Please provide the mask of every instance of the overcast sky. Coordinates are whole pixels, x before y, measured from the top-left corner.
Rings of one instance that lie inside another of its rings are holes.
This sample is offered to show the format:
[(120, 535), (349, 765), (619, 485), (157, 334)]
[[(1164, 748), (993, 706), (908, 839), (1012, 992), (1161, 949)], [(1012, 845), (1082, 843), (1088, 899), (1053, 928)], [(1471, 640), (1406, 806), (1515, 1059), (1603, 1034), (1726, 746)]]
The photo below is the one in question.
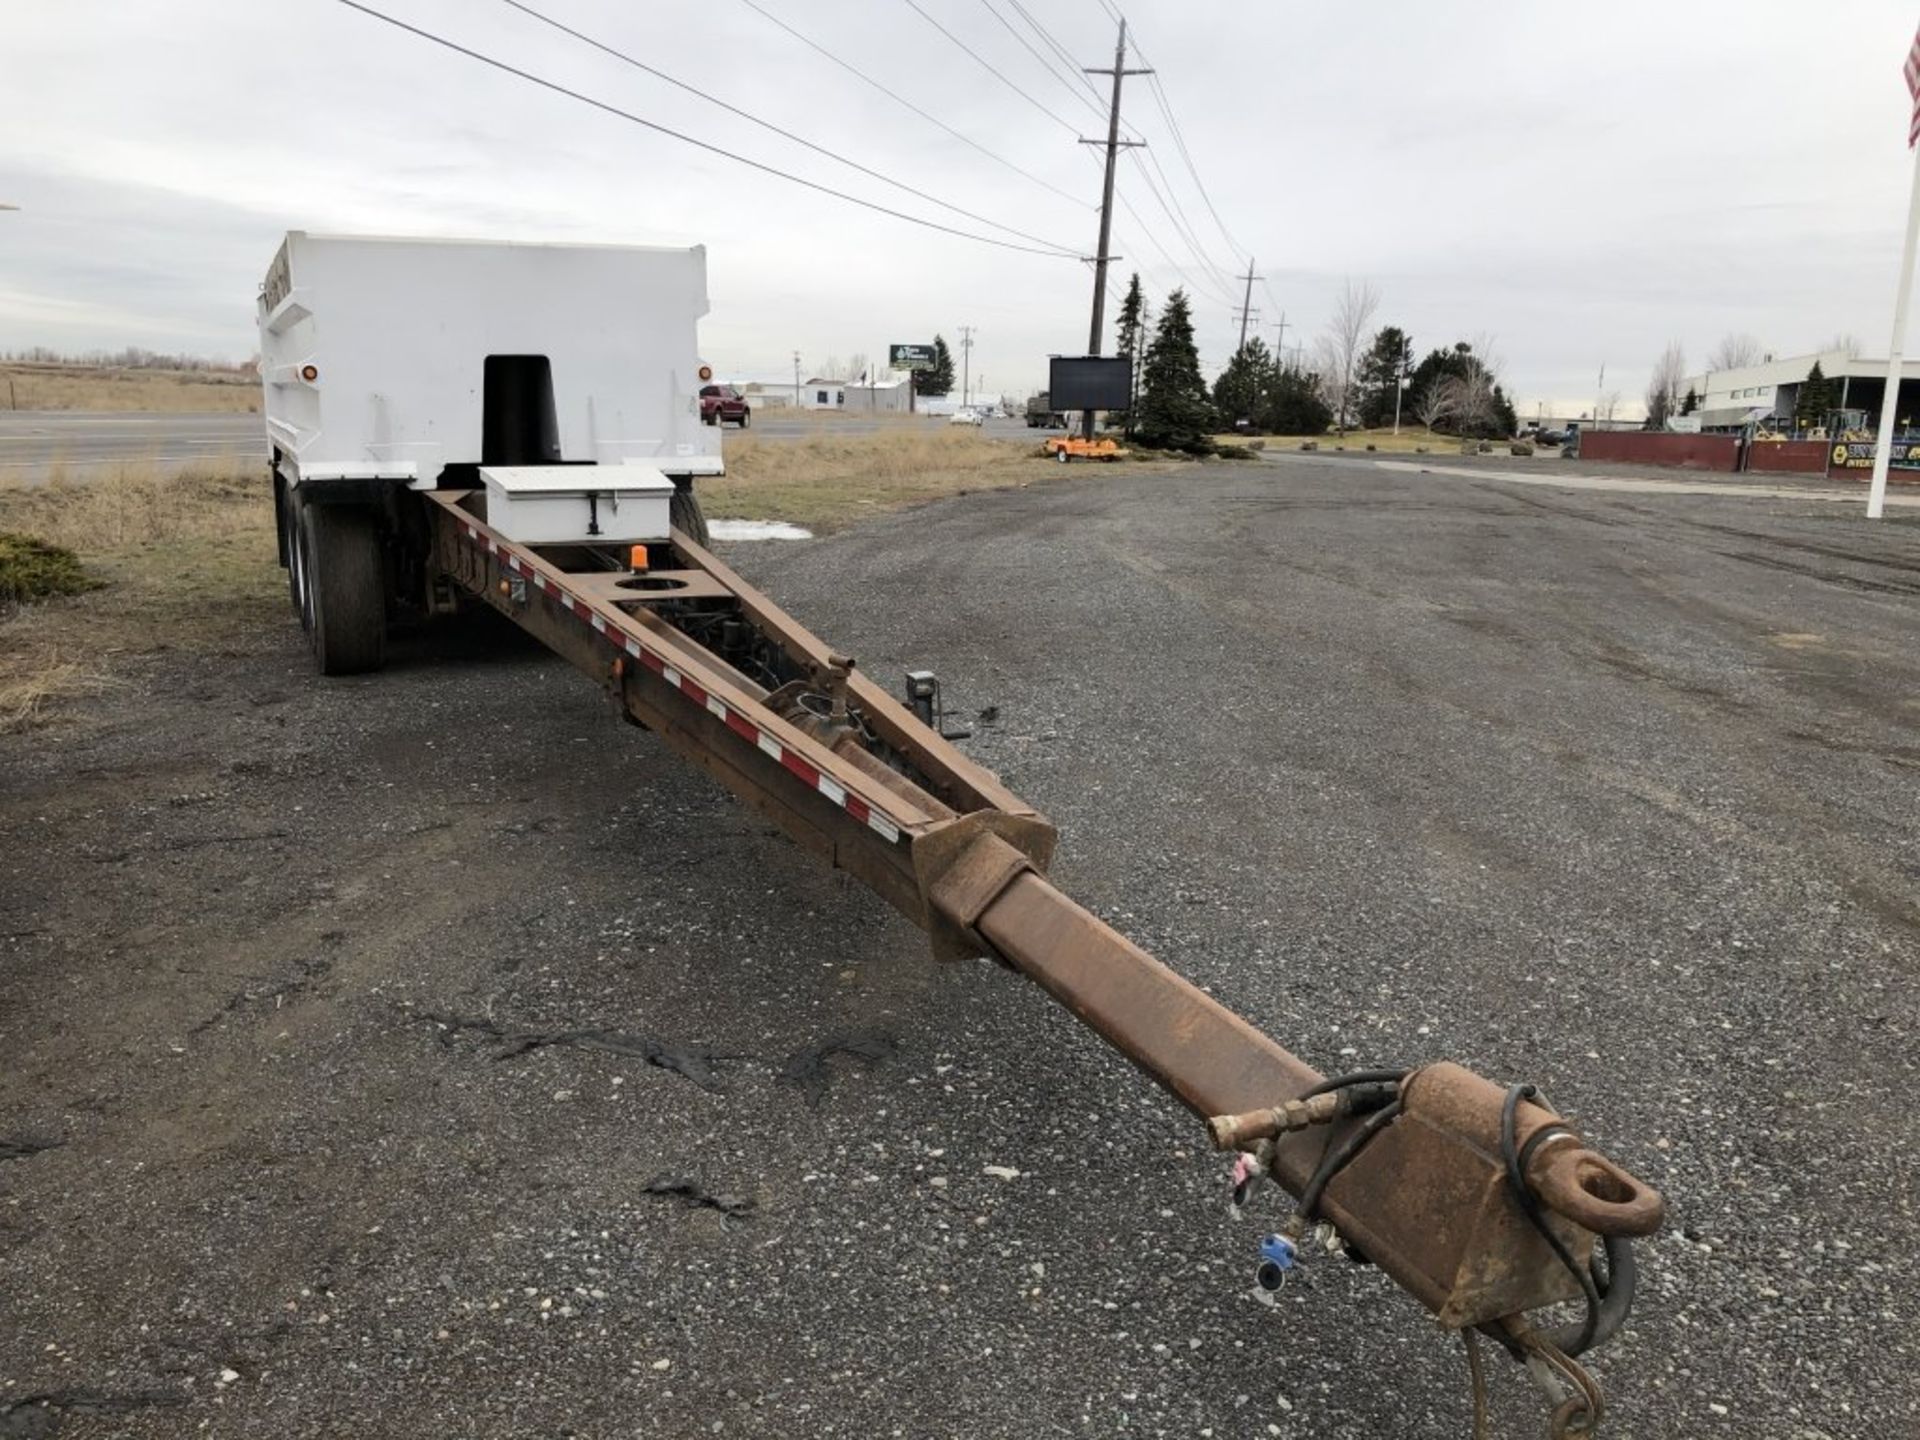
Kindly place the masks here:
[[(1884, 354), (1910, 167), (1901, 68), (1917, 7), (1881, 0), (1816, 7), (1759, 0), (1603, 4), (1127, 0), (1126, 9), (1225, 230), (1211, 214), (1145, 81), (1128, 80), (1124, 128), (1146, 141), (1204, 264), (1129, 159), (1122, 166), (1115, 291), (1136, 268), (1153, 296), (1188, 287), (1210, 373), (1235, 343), (1231, 273), (1254, 256), (1258, 322), (1270, 343), (1284, 310), (1289, 345), (1321, 328), (1344, 277), (1370, 281), (1419, 348), (1490, 334), (1518, 398), (1592, 396), (1602, 362), (1611, 388), (1636, 397), (1662, 344), (1681, 339), (1693, 369), (1724, 332), (1749, 331), (1782, 356), (1814, 349), (1841, 331)], [(1091, 277), (1080, 261), (992, 248), (850, 206), (531, 86), (327, 0), (12, 0), (0, 45), (0, 201), (22, 209), (0, 213), (0, 348), (145, 346), (241, 357), (252, 352), (252, 295), (282, 231), (294, 229), (707, 245), (712, 311), (701, 330), (705, 358), (737, 379), (790, 377), (796, 348), (804, 366), (977, 326), (973, 365), (991, 390), (1021, 393), (1044, 377), (1044, 356), (1085, 347)], [(546, 12), (714, 95), (965, 210), (1083, 253), (1094, 248), (1099, 172), (1073, 133), (1096, 134), (1097, 116), (1011, 34), (1048, 53), (1010, 0), (917, 0), (917, 4), (1049, 112), (1003, 84), (902, 0), (757, 0), (802, 33), (1034, 179), (1026, 178), (873, 90), (739, 1), (528, 0)], [(835, 164), (592, 50), (495, 0), (368, 0), (377, 7), (663, 124), (879, 203), (982, 234), (1014, 238)], [(1086, 65), (1111, 64), (1115, 30), (1101, 0), (1022, 0), (1026, 12)]]

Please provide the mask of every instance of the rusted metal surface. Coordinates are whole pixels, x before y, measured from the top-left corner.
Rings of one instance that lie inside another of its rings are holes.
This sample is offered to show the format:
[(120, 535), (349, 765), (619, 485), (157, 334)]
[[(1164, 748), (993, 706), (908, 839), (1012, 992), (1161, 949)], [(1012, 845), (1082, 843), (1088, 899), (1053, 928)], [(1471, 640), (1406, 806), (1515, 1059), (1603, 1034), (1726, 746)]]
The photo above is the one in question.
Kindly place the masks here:
[[(673, 535), (674, 572), (700, 597), (720, 596), (776, 643), (805, 677), (771, 691), (672, 625), (670, 616), (605, 569), (578, 573), (493, 535), (471, 496), (436, 494), (436, 560), (443, 571), (605, 686), (622, 711), (780, 825), (794, 840), (861, 880), (928, 932), (937, 956), (988, 954), (1028, 976), (1200, 1118), (1224, 1117), (1215, 1138), (1233, 1144), (1273, 1135), (1271, 1174), (1299, 1196), (1325, 1153), (1359, 1124), (1337, 1106), (1292, 1106), (1322, 1080), (1316, 1071), (1055, 889), (1044, 877), (1056, 839), (1052, 826), (873, 683), (681, 533)], [(1569, 1274), (1514, 1200), (1502, 1165), (1500, 1088), (1455, 1065), (1433, 1064), (1399, 1082), (1399, 1110), (1327, 1185), (1318, 1210), (1346, 1240), (1451, 1326), (1480, 1325), (1578, 1294)], [(1660, 1196), (1571, 1135), (1545, 1135), (1531, 1154), (1527, 1176), (1563, 1244), (1584, 1263), (1596, 1235), (1646, 1234), (1660, 1223)], [(1515, 1138), (1521, 1147), (1559, 1118), (1526, 1102), (1515, 1110)]]
[[(1578, 1294), (1569, 1276), (1511, 1198), (1498, 1149), (1502, 1090), (1456, 1065), (1433, 1065), (1412, 1076), (1403, 1088), (1405, 1110), (1330, 1182), (1320, 1209), (1345, 1238), (1452, 1326), (1481, 1323)], [(1034, 980), (1199, 1117), (1229, 1116), (1298, 1099), (1324, 1077), (1061, 893), (1042, 877), (1000, 856), (975, 855), (953, 866), (982, 880), (933, 890), (936, 906), (960, 905), (949, 918), (969, 925), (1010, 964)], [(1595, 1233), (1644, 1233), (1659, 1222), (1659, 1195), (1571, 1137), (1543, 1144), (1533, 1164), (1568, 1249), (1584, 1257)], [(1274, 1177), (1298, 1196), (1336, 1128), (1282, 1138), (1275, 1147)], [(1536, 1105), (1522, 1105), (1515, 1121), (1520, 1145), (1558, 1118)], [(983, 902), (981, 890), (1004, 875), (1000, 894)], [(1576, 1205), (1584, 1228), (1560, 1207)]]

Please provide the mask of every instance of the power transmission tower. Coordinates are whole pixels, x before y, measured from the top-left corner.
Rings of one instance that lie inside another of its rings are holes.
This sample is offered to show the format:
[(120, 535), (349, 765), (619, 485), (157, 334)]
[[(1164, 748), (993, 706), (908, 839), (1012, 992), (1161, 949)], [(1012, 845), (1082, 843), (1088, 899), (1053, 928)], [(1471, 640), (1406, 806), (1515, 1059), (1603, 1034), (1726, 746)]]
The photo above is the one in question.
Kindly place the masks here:
[(963, 394), (962, 401), (963, 409), (969, 402), (970, 352), (974, 342), (973, 337), (976, 327), (972, 326), (960, 326), (960, 331), (963, 356)]
[(1256, 313), (1251, 307), (1251, 287), (1255, 280), (1261, 278), (1254, 273), (1253, 262), (1250, 256), (1248, 273), (1243, 278), (1245, 282), (1245, 293), (1242, 305), (1239, 310), (1240, 330), (1239, 349), (1244, 350), (1246, 345), (1248, 324)]
[[(1105, 142), (1105, 169), (1095, 273), (1088, 354), (1096, 357), (1102, 353), (1105, 297), (1109, 261), (1114, 258), (1109, 252), (1118, 149), (1143, 145), (1141, 141), (1123, 141), (1118, 137), (1122, 84), (1124, 76), (1153, 73), (1147, 68), (1126, 68), (1126, 23), (1123, 17), (1119, 24), (1115, 58), (1112, 70), (1087, 66), (1084, 73), (1111, 75), (1112, 85), (1108, 133)], [(1092, 439), (1096, 414), (1090, 409), (1083, 412), (1082, 433), (1085, 438)], [(1082, 138), (1081, 144), (1100, 144), (1104, 142)]]

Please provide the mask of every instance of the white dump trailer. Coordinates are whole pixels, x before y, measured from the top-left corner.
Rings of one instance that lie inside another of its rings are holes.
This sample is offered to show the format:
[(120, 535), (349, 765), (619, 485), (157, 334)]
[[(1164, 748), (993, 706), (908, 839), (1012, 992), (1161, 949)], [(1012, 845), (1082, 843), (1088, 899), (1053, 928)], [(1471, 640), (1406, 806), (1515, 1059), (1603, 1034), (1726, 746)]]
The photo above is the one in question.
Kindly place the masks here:
[(431, 529), (421, 492), (486, 490), (505, 532), (530, 541), (616, 544), (667, 539), (668, 522), (704, 540), (693, 481), (722, 471), (719, 431), (701, 422), (699, 391), (712, 375), (698, 357), (696, 326), (708, 309), (704, 248), (529, 244), (314, 235), (289, 233), (265, 276), (258, 303), (265, 415), (280, 536), (292, 597), (323, 671), (343, 674), (380, 665), (389, 621), (410, 611), (434, 612), (452, 603), (431, 563)]

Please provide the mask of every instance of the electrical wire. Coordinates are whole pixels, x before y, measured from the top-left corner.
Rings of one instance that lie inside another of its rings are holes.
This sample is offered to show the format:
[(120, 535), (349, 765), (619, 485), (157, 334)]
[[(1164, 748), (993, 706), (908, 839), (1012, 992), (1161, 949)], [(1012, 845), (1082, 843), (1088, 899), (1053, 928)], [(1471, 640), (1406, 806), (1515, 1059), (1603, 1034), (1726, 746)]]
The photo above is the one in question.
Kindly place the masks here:
[(956, 205), (849, 158), (674, 77), (599, 39), (573, 28), (521, 0), (501, 0), (506, 5), (601, 52), (768, 131), (867, 176), (954, 213), (1012, 235), (1073, 254), (1070, 248)]
[(1063, 128), (1077, 136), (1079, 127), (1063, 118), (1003, 74), (999, 70), (951, 32), (914, 0), (902, 0), (906, 5), (1004, 85)]
[(1044, 43), (1061, 61), (1065, 69), (1084, 87), (1091, 92), (1096, 101), (1103, 99), (1098, 88), (1070, 51), (1039, 23), (1019, 0), (1006, 0), (1011, 7)]
[(1542, 1213), (1539, 1201), (1525, 1175), (1526, 1163), (1537, 1146), (1552, 1135), (1567, 1133), (1561, 1125), (1547, 1124), (1534, 1131), (1523, 1149), (1516, 1144), (1518, 1106), (1522, 1101), (1537, 1098), (1537, 1087), (1527, 1083), (1513, 1084), (1503, 1101), (1500, 1124), (1500, 1144), (1509, 1186), (1525, 1215), (1581, 1289), (1587, 1308), (1577, 1339), (1565, 1348), (1571, 1356), (1584, 1352), (1593, 1342), (1600, 1320), (1602, 1300), (1591, 1266), (1581, 1267)]
[(824, 58), (829, 60), (888, 98), (998, 164), (1060, 197), (1087, 208), (1097, 207), (1025, 169), (1014, 162), (988, 149), (972, 138), (931, 114), (806, 35), (753, 0), (741, 0), (742, 4)]
[[(982, 5), (1040, 65), (1050, 78), (1058, 81), (1062, 78), (1054, 63), (1034, 47), (993, 4), (991, 0), (979, 0)], [(1104, 120), (1107, 112), (1097, 103), (1096, 98), (1088, 95), (1084, 88), (1069, 81), (1063, 81), (1071, 94), (1098, 117)]]
[(1149, 78), (1151, 91), (1157, 100), (1175, 141), (1175, 145), (1202, 200), (1230, 250), (1237, 254), (1247, 253), (1227, 228), (1200, 176), (1159, 75), (1156, 71)]
[(901, 211), (780, 169), (671, 128), (545, 78), (376, 9), (357, 0), (338, 0), (338, 3), (476, 61), (691, 146), (814, 191), (931, 230), (1004, 249), (1054, 258), (1079, 259), (1078, 253), (1065, 247), (1039, 248), (979, 234)]
[[(1199, 272), (1207, 276), (1214, 287), (1213, 298), (1231, 307), (1237, 306), (1239, 302), (1232, 295), (1231, 288), (1211, 261), (1190, 239), (1185, 242), (1198, 263)], [(1140, 176), (1178, 234), (1185, 238), (1171, 207), (1154, 182), (1151, 175), (1136, 163)]]

